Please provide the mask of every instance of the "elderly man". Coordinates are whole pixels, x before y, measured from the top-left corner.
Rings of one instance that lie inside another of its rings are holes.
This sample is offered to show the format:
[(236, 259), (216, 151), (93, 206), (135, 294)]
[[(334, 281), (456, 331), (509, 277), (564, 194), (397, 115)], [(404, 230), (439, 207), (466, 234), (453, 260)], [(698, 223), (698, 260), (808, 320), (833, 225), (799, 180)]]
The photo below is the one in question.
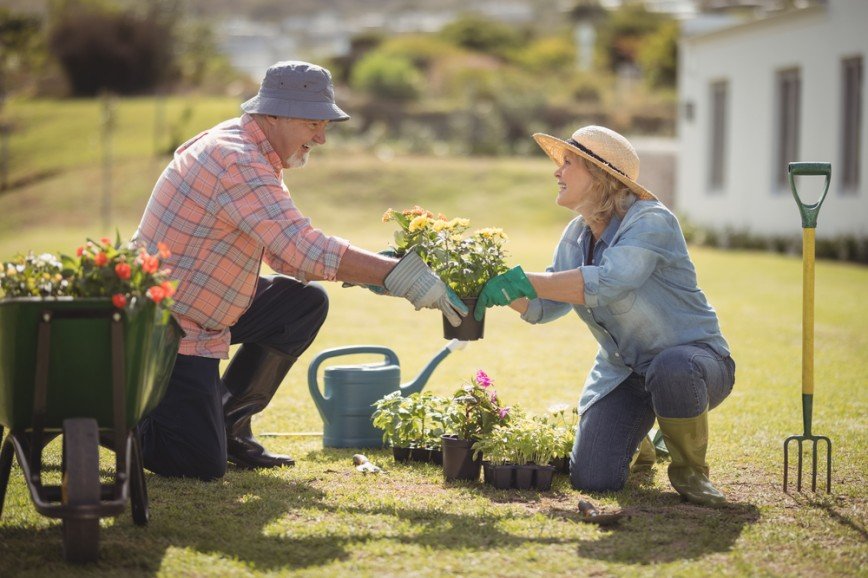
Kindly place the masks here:
[[(244, 114), (201, 133), (180, 146), (155, 186), (134, 239), (152, 252), (163, 242), (171, 253), (166, 262), (178, 284), (173, 312), (186, 333), (164, 399), (139, 425), (145, 467), (158, 474), (211, 480), (224, 476), (228, 461), (242, 468), (293, 466), (291, 457), (269, 454), (252, 436), (250, 417), (266, 408), (293, 363), (309, 347), (325, 319), (328, 307), (326, 292), (310, 280), (325, 280), (384, 287), (389, 294), (407, 299), (417, 308), (439, 308), (455, 326), (468, 310), (417, 256), (410, 254), (399, 261), (352, 246), (348, 241), (322, 233), (298, 210), (282, 180), (282, 169), (303, 168), (313, 147), (325, 144), (328, 124), (350, 118), (336, 105), (330, 72), (318, 66), (300, 61), (285, 61), (269, 67), (257, 95), (242, 105)], [(219, 359), (228, 357), (230, 344), (242, 344), (220, 378)], [(279, 274), (267, 277), (258, 275), (263, 260)]]

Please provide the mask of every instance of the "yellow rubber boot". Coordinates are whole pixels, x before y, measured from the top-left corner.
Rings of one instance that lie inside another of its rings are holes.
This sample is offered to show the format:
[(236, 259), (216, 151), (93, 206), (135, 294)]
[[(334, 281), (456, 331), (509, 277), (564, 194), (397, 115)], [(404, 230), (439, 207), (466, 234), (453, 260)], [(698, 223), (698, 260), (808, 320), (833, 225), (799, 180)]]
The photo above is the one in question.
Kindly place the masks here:
[(724, 495), (712, 485), (708, 478), (709, 469), (705, 459), (708, 441), (708, 414), (707, 410), (698, 416), (691, 418), (672, 418), (656, 417), (671, 457), (671, 463), (668, 470), (670, 481), (675, 490), (690, 502), (702, 505), (715, 506), (726, 503)]
[(631, 474), (650, 470), (656, 462), (656, 452), (648, 435), (644, 436), (631, 460), (630, 469)]

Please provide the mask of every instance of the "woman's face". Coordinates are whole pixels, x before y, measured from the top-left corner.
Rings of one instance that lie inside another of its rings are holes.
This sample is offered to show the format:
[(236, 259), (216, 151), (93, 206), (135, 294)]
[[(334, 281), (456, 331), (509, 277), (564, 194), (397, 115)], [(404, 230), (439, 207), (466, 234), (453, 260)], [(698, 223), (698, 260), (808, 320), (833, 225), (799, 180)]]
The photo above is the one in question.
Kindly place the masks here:
[(554, 172), (559, 188), (556, 204), (582, 214), (589, 213), (588, 209), (594, 206), (594, 199), (590, 198), (592, 178), (581, 158), (571, 152), (567, 151), (564, 156), (563, 164)]

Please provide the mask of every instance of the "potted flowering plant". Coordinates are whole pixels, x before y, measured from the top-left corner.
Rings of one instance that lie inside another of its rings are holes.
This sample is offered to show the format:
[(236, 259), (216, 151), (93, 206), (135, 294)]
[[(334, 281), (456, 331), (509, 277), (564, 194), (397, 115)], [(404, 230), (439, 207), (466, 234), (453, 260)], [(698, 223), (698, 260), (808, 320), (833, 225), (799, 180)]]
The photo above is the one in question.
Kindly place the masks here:
[(444, 432), (446, 412), (448, 400), (428, 392), (416, 392), (406, 397), (398, 390), (383, 397), (374, 404), (376, 409), (372, 416), (372, 424), (383, 431), (384, 444), (392, 447), (395, 461), (432, 461), (438, 464), (442, 462), (441, 437)]
[(556, 472), (568, 474), (570, 466), (570, 457), (574, 443), (578, 424), (578, 409), (575, 405), (571, 407), (566, 404), (557, 404), (548, 408), (548, 414), (547, 419), (554, 431), (557, 442), (551, 463), (555, 468)]
[[(383, 222), (396, 222), (399, 228), (395, 232), (393, 250), (397, 256), (402, 256), (409, 251), (416, 251), (421, 258), (456, 294), (473, 311), (478, 296), (486, 282), (491, 278), (507, 271), (505, 245), (507, 237), (500, 228), (484, 228), (469, 233), (470, 221), (465, 218), (448, 218), (441, 214), (437, 215), (416, 205), (413, 209), (398, 211), (390, 208), (383, 215)], [(483, 337), (484, 319), (478, 323), (471, 314), (464, 318), (458, 328), (453, 328), (444, 318), (444, 337), (465, 340), (474, 340)]]
[(478, 451), (475, 456), (472, 447), (477, 440), (491, 433), (495, 426), (509, 423), (510, 408), (501, 406), (493, 386), (493, 381), (483, 370), (478, 370), (469, 382), (456, 391), (451, 400), (447, 415), (446, 426), (448, 433), (442, 436), (444, 474), (447, 480), (456, 479), (476, 480), (479, 476), (482, 458)]

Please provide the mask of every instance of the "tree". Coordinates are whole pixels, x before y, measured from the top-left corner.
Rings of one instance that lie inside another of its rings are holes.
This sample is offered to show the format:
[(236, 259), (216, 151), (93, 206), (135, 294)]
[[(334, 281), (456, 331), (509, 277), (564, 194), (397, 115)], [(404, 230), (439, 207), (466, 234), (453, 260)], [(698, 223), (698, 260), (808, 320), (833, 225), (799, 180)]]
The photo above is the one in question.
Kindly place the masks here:
[(653, 34), (644, 41), (639, 50), (638, 61), (644, 72), (647, 81), (652, 88), (674, 88), (677, 81), (677, 60), (678, 40), (680, 31), (677, 21), (671, 21), (665, 23)]
[(97, 3), (82, 3), (68, 2), (59, 6), (55, 13), (55, 22), (49, 34), (49, 49), (63, 70), (75, 96), (91, 96), (107, 90), (121, 94), (132, 94), (152, 91), (167, 77), (174, 64), (174, 47), (171, 20), (160, 7), (170, 3), (162, 2), (157, 8), (141, 14), (130, 11), (123, 11)]
[(7, 93), (7, 85), (11, 79), (23, 71), (30, 69), (35, 61), (40, 59), (44, 52), (41, 42), (41, 36), (42, 20), (37, 16), (32, 15), (16, 14), (9, 10), (0, 8), (0, 106)]
[(505, 59), (509, 58), (511, 52), (523, 46), (527, 40), (520, 31), (506, 24), (488, 19), (478, 15), (469, 14), (462, 17), (445, 26), (441, 31), (441, 35), (446, 39), (456, 45), (464, 48), (493, 55)]

